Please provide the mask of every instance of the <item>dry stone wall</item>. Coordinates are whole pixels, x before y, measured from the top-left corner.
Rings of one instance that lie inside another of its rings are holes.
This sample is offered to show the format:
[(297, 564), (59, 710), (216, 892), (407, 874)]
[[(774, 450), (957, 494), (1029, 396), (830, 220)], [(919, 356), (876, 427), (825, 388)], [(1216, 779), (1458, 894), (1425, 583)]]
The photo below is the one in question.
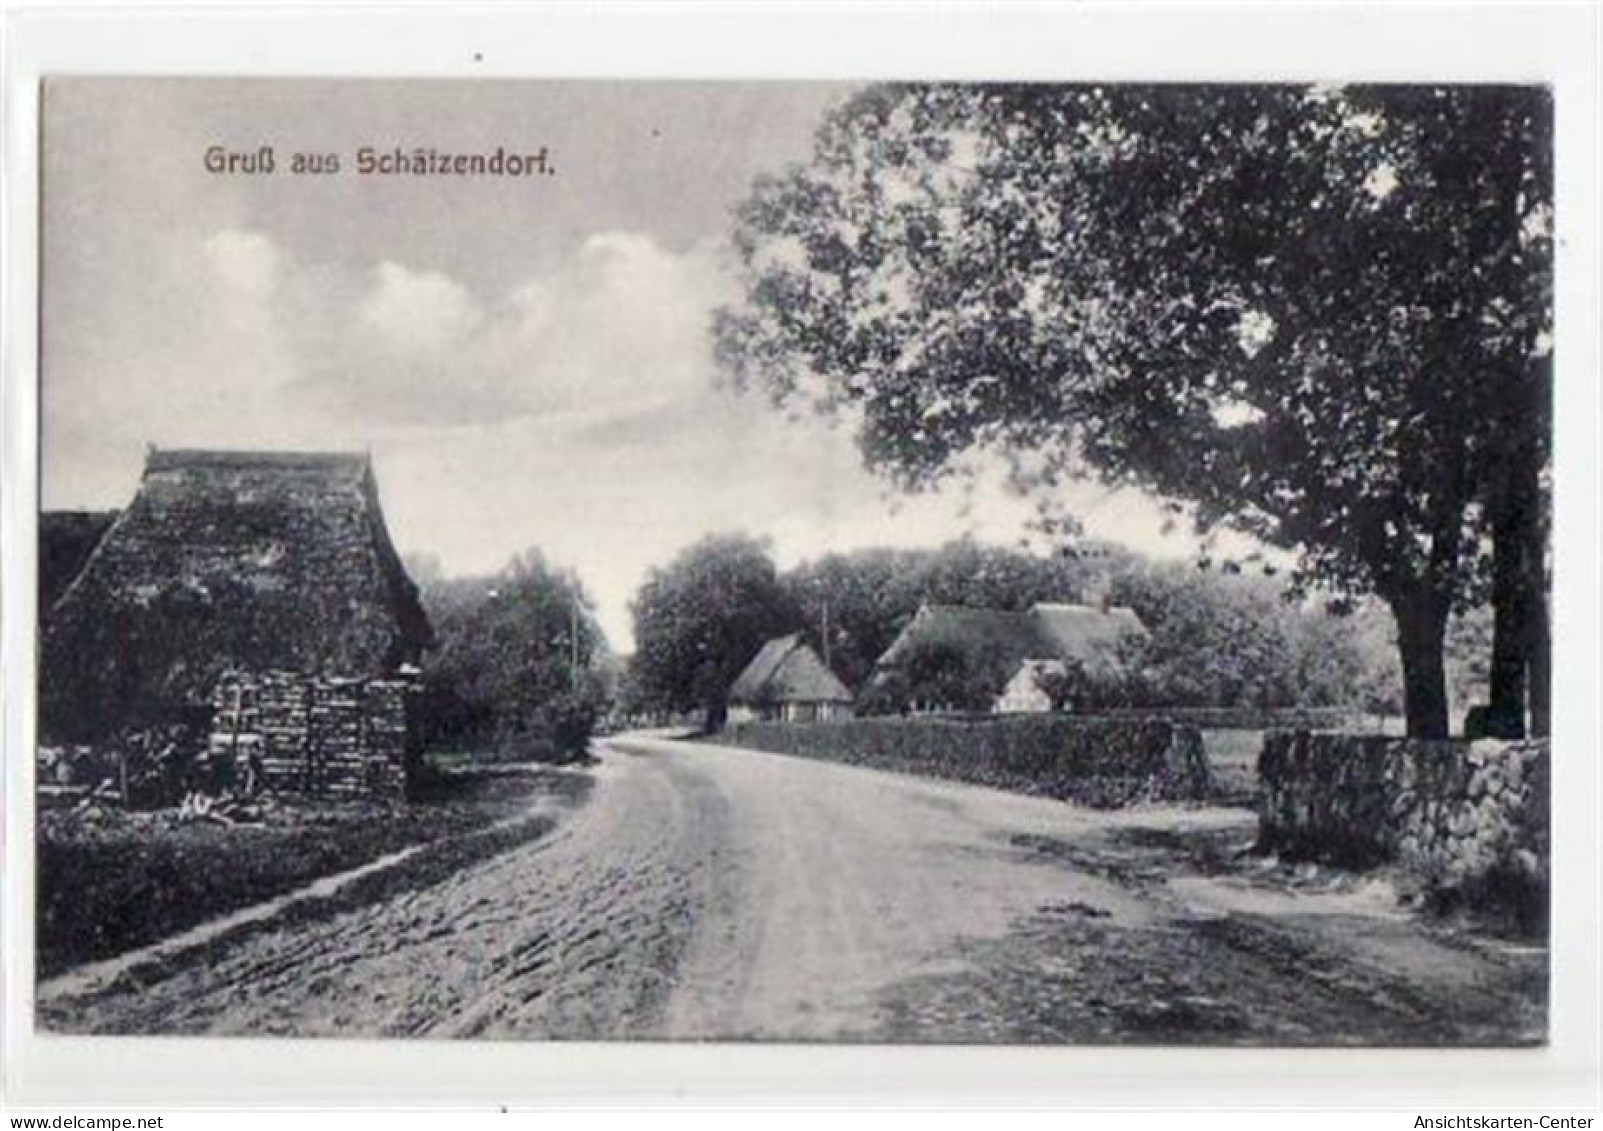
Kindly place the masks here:
[(209, 747), (210, 755), (244, 765), (254, 761), (270, 790), (317, 798), (353, 800), (367, 798), (399, 800), (406, 796), (422, 752), (413, 704), (413, 684), (401, 679), (347, 679), (285, 671), (256, 673), (228, 672), (218, 681), (213, 698), (214, 715)]
[(1432, 894), (1482, 903), (1546, 905), (1549, 853), (1550, 753), (1547, 741), (1431, 741), (1280, 730), (1267, 735), (1260, 758), (1260, 846), (1289, 857), (1360, 866), (1395, 862), (1420, 877)]

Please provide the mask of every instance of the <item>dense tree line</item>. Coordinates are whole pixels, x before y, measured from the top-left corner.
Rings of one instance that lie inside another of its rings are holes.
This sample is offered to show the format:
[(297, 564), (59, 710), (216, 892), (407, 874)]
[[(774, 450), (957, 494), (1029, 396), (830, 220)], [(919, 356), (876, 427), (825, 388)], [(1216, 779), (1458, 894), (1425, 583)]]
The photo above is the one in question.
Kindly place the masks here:
[[(625, 672), (610, 652), (580, 579), (531, 550), (491, 576), (446, 578), (430, 557), (408, 559), (439, 641), (426, 658), (422, 678), (431, 747), (558, 759), (576, 756), (603, 711), (708, 711), (718, 718), (733, 679), (766, 639), (798, 630), (854, 691), (864, 690), (876, 661), (923, 603), (1020, 611), (1042, 602), (1101, 600), (1134, 608), (1152, 635), (1138, 656), (1064, 684), (1063, 704), (1113, 704), (1209, 706), (1346, 706), (1388, 716), (1401, 711), (1401, 682), (1390, 618), (1374, 603), (1338, 614), (1299, 598), (1280, 582), (1154, 561), (1114, 545), (1081, 545), (1074, 555), (1047, 556), (961, 539), (935, 549), (870, 549), (826, 556), (781, 572), (762, 540), (734, 534), (704, 539), (652, 574), (633, 606), (639, 648)], [(1456, 705), (1484, 697), (1489, 675), (1492, 612), (1483, 606), (1455, 620), (1448, 635), (1449, 678)], [(984, 709), (1010, 672), (971, 672), (957, 656), (919, 656), (906, 676), (920, 681), (922, 693)]]
[[(879, 548), (829, 555), (780, 572), (763, 541), (735, 535), (705, 538), (653, 573), (634, 602), (637, 650), (628, 675), (630, 708), (706, 712), (721, 719), (729, 685), (766, 639), (798, 630), (854, 692), (864, 689), (875, 664), (923, 603), (1019, 611), (1041, 602), (1105, 601), (1133, 608), (1151, 633), (1134, 671), (1115, 696), (1124, 702), (1192, 706), (1349, 706), (1386, 715), (1401, 710), (1401, 688), (1389, 623), (1374, 605), (1335, 611), (1303, 597), (1279, 579), (1201, 569), (1190, 563), (1157, 563), (1119, 547), (1081, 545), (1073, 555), (1046, 556), (962, 539), (933, 550)], [(947, 700), (984, 706), (995, 693), (996, 671), (977, 679), (956, 656), (931, 655), (917, 659), (917, 679), (948, 691)]]

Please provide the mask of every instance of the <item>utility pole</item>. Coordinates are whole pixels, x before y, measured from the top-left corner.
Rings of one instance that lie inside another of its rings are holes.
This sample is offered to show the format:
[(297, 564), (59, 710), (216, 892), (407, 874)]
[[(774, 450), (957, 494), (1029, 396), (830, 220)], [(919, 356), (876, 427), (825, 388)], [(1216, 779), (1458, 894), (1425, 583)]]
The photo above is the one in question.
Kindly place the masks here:
[(824, 664), (827, 669), (833, 671), (831, 660), (831, 645), (829, 619), (829, 605), (826, 598), (822, 603), (821, 628), (821, 638)]

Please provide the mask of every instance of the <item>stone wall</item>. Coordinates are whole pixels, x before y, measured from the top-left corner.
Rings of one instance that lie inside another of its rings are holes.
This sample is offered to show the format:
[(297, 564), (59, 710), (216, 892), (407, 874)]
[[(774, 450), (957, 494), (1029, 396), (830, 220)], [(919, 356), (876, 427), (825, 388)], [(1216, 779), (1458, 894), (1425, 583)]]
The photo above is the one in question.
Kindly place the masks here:
[(1500, 904), (1523, 915), (1545, 904), (1548, 885), (1550, 757), (1547, 741), (1434, 741), (1279, 730), (1267, 735), (1260, 758), (1260, 847), (1288, 857), (1360, 866), (1394, 862), (1418, 876), (1432, 896), (1481, 904)]
[(344, 679), (284, 671), (226, 673), (216, 684), (209, 751), (213, 758), (228, 759), (242, 766), (254, 759), (269, 789), (313, 798), (346, 799), (374, 798), (400, 800), (406, 796), (422, 754), (411, 682), (398, 679)]

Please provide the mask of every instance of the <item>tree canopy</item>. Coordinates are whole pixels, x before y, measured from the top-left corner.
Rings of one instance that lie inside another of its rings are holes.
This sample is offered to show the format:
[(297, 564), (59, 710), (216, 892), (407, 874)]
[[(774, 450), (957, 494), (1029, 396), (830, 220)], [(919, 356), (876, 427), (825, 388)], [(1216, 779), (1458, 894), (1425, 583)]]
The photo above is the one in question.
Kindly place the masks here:
[(1053, 509), (1062, 480), (1086, 475), (1151, 491), (1205, 527), (1230, 526), (1297, 553), (1296, 584), (1382, 597), (1396, 615), (1411, 732), (1447, 732), (1442, 650), (1447, 614), (1486, 569), (1484, 507), (1511, 465), (1540, 465), (1544, 452), (1551, 242), (1550, 98), (1541, 89), (1488, 86), (1382, 88), (971, 85), (876, 86), (847, 101), (821, 125), (810, 162), (759, 182), (739, 212), (734, 241), (744, 266), (744, 300), (715, 317), (719, 358), (735, 383), (848, 419), (870, 467), (913, 490), (961, 472), (985, 451), (1007, 458), (1015, 483), (1041, 501), (1044, 522), (1072, 531), (1072, 518)]
[(637, 647), (629, 673), (637, 695), (650, 705), (675, 711), (706, 710), (709, 727), (721, 726), (726, 709), (728, 689), (766, 640), (793, 630), (799, 616), (780, 582), (767, 544), (743, 534), (709, 535), (648, 575), (631, 606)]
[(590, 598), (576, 575), (552, 566), (539, 551), (531, 550), (513, 559), (501, 572), (488, 577), (446, 579), (436, 569), (421, 569), (422, 595), (439, 643), (425, 658), (423, 680), (433, 741), (440, 745), (494, 748), (506, 753), (568, 756), (579, 753), (604, 696), (598, 669), (607, 647)]

